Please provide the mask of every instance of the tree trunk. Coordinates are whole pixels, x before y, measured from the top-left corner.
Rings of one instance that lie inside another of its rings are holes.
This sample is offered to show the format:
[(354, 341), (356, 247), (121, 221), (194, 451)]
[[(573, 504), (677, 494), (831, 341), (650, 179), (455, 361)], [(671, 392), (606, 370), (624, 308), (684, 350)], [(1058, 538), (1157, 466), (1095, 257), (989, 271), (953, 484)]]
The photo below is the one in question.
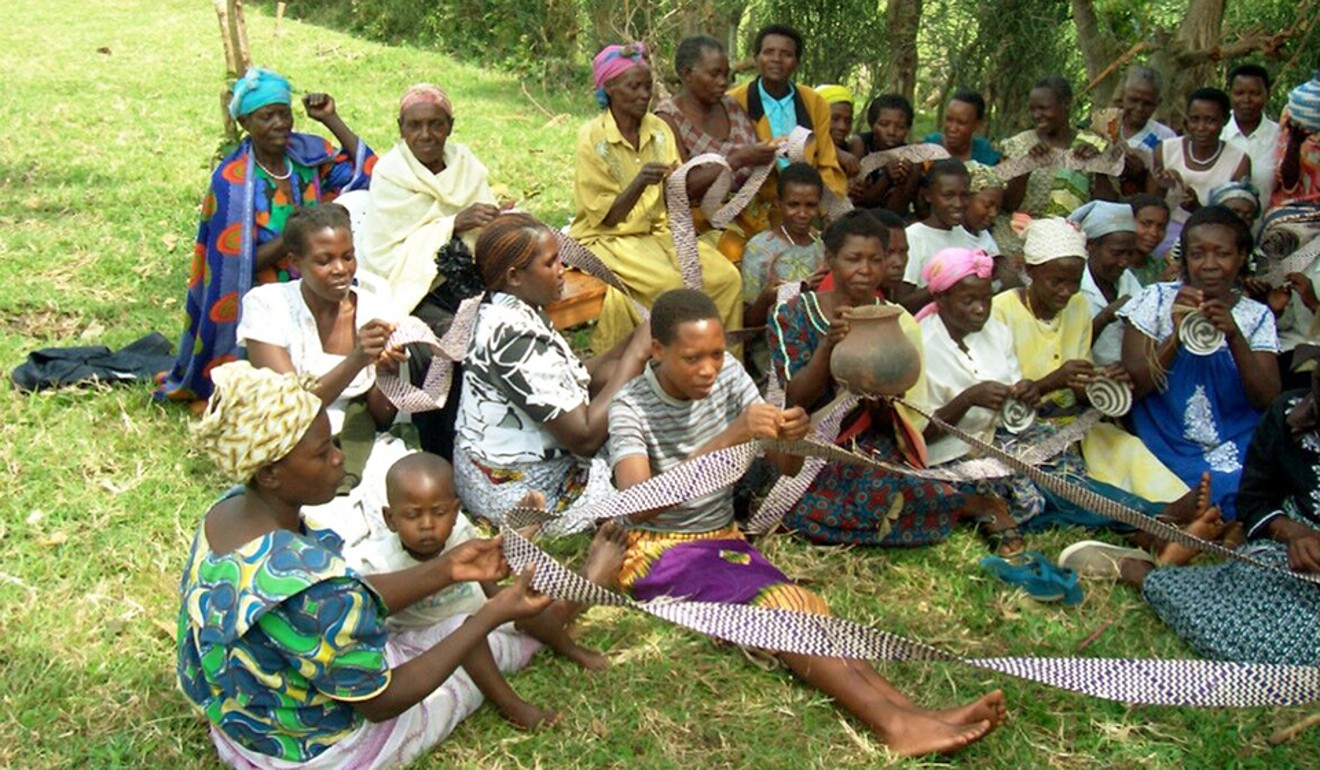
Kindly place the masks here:
[(1071, 0), (1072, 11), (1077, 33), (1079, 44), (1089, 80), (1094, 80), (1117, 54), (1112, 36), (1101, 28), (1095, 9), (1093, 0)]
[(1181, 130), (1185, 116), (1186, 98), (1198, 87), (1219, 82), (1214, 61), (1207, 56), (1192, 54), (1211, 50), (1221, 42), (1225, 0), (1190, 0), (1186, 15), (1171, 39), (1155, 41), (1149, 64), (1164, 75), (1166, 85), (1162, 97), (1164, 117), (1175, 130)]
[(888, 0), (887, 12), (887, 38), (891, 47), (892, 55), (886, 78), (886, 90), (901, 94), (911, 102), (914, 95), (918, 63), (917, 37), (922, 13), (922, 0)]

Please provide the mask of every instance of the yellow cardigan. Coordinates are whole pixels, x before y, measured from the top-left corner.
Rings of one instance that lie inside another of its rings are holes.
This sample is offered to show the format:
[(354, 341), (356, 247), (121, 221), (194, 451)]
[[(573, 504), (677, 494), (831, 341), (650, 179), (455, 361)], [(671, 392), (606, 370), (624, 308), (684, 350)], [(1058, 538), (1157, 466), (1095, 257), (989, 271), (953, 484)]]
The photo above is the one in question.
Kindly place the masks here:
[[(830, 107), (827, 101), (814, 90), (805, 86), (794, 84), (799, 124), (815, 132), (816, 140), (807, 146), (805, 160), (818, 170), (826, 186), (837, 195), (843, 198), (847, 198), (847, 178), (839, 164), (835, 147), (830, 137)], [(754, 123), (758, 137), (764, 140), (772, 139), (771, 129), (760, 100), (758, 85), (759, 76), (748, 83), (737, 86), (728, 92), (748, 113)], [(762, 186), (759, 197), (771, 204), (777, 200), (777, 178), (773, 174)]]

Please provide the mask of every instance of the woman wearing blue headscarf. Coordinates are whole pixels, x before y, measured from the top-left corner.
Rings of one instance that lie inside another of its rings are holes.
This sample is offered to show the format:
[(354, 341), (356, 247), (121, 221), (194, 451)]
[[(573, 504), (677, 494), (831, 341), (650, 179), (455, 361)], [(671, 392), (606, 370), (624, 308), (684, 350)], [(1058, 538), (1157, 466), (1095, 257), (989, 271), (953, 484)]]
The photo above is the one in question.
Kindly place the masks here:
[(300, 208), (330, 201), (343, 192), (368, 187), (375, 154), (339, 117), (333, 97), (323, 93), (308, 94), (302, 100), (308, 116), (324, 125), (342, 146), (339, 150), (319, 136), (294, 133), (290, 83), (284, 77), (267, 70), (252, 68), (235, 84), (229, 112), (247, 134), (236, 150), (222, 160), (213, 173), (203, 204), (186, 296), (187, 317), (175, 366), (158, 377), (157, 398), (202, 403), (212, 394), (211, 369), (239, 357), (235, 335), (242, 298), (253, 285), (288, 280), (298, 277), (289, 264), (281, 233), (288, 217)]

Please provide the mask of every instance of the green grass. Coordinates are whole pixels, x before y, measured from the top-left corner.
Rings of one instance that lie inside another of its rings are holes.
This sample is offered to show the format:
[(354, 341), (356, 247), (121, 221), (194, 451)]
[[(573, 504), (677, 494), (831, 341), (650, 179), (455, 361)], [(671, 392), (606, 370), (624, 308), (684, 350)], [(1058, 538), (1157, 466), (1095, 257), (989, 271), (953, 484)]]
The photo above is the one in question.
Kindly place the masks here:
[[(0, 390), (0, 768), (203, 768), (217, 765), (204, 726), (174, 687), (172, 634), (178, 577), (192, 532), (222, 482), (187, 442), (185, 411), (151, 404), (145, 388), (93, 388), (26, 396)], [(176, 339), (196, 208), (219, 132), (220, 43), (209, 3), (176, 0), (48, 3), (17, 0), (0, 32), (0, 66), (6, 74), (0, 112), (0, 278), (0, 363), (12, 368), (33, 348), (89, 342), (120, 346), (155, 328)], [(466, 722), (419, 767), (937, 767), (1315, 767), (1315, 730), (1290, 745), (1269, 747), (1268, 734), (1307, 715), (1305, 709), (1220, 711), (1130, 707), (1076, 696), (956, 665), (883, 665), (883, 672), (924, 703), (946, 704), (1001, 686), (1010, 698), (1011, 721), (989, 740), (949, 761), (895, 762), (856, 723), (782, 672), (762, 673), (729, 648), (636, 614), (594, 608), (583, 621), (584, 641), (610, 651), (613, 669), (591, 677), (546, 656), (514, 680), (528, 699), (565, 710), (561, 726), (531, 736), (513, 731), (486, 708)], [(1069, 655), (1096, 629), (1109, 624), (1085, 655), (1183, 657), (1190, 654), (1128, 590), (1093, 587), (1084, 606), (1072, 609), (1037, 605), (987, 579), (975, 566), (983, 548), (961, 533), (941, 547), (905, 552), (813, 548), (779, 537), (764, 544), (773, 559), (826, 595), (838, 613), (970, 655)], [(405, 84), (426, 78), (446, 85), (458, 108), (456, 138), (473, 146), (507, 194), (557, 225), (571, 213), (571, 147), (576, 126), (591, 110), (588, 89), (525, 97), (517, 81), (421, 50), (381, 46), (321, 28), (287, 21), (278, 40), (269, 17), (249, 12), (254, 58), (291, 76), (297, 87), (334, 93), (349, 124), (382, 151), (392, 142), (394, 103)], [(556, 554), (580, 559), (584, 541), (556, 545)], [(1071, 538), (1052, 534), (1035, 544), (1052, 553)]]

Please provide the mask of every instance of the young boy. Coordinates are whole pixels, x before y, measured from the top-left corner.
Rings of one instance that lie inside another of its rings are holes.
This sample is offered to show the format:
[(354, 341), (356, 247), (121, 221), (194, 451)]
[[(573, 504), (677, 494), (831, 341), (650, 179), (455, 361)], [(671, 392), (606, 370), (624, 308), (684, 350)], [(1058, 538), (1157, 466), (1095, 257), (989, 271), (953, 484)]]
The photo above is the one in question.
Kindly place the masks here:
[(970, 189), (970, 176), (966, 165), (957, 159), (949, 158), (935, 162), (922, 181), (921, 194), (931, 212), (925, 219), (906, 227), (909, 255), (903, 281), (904, 293), (896, 300), (914, 314), (931, 301), (932, 297), (922, 276), (922, 270), (933, 255), (944, 248), (981, 248), (981, 244), (963, 225)]
[[(460, 511), (461, 503), (454, 490), (452, 465), (437, 455), (421, 452), (408, 455), (391, 466), (385, 478), (388, 505), (381, 510), (391, 536), (371, 539), (348, 556), (360, 571), (374, 574), (400, 571), (435, 558), (480, 535)], [(501, 588), (493, 583), (458, 581), (444, 590), (421, 599), (405, 609), (387, 616), (387, 626), (405, 639), (408, 631), (425, 629), (474, 612)], [(536, 616), (515, 623), (516, 628), (591, 671), (608, 668), (608, 660), (598, 652), (581, 647), (568, 636), (565, 627), (581, 609), (566, 602), (555, 602)], [(511, 723), (526, 729), (555, 722), (557, 713), (527, 704), (514, 692), (498, 669), (467, 672), (479, 688)], [(602, 527), (593, 542), (583, 574), (594, 582), (610, 581), (622, 560), (622, 531), (616, 526)], [(492, 633), (517, 634), (516, 630), (505, 625)], [(523, 504), (538, 508), (542, 500), (530, 499)]]
[[(800, 408), (782, 410), (762, 402), (750, 377), (725, 350), (723, 327), (711, 300), (700, 292), (683, 289), (661, 294), (652, 308), (652, 364), (621, 391), (610, 407), (610, 451), (617, 486), (623, 489), (639, 484), (685, 460), (756, 438), (801, 439), (809, 430), (809, 416)], [(627, 536), (628, 547), (619, 576), (620, 585), (641, 600), (668, 597), (828, 614), (824, 599), (797, 586), (746, 541), (733, 521), (731, 488), (683, 504), (634, 515)], [(955, 751), (983, 737), (1004, 719), (1003, 693), (994, 692), (966, 706), (944, 711), (930, 711), (917, 707), (864, 662), (780, 652), (780, 658), (800, 678), (830, 696), (870, 727), (896, 754), (917, 755)], [(796, 472), (802, 460), (772, 453), (771, 458), (784, 472)]]

